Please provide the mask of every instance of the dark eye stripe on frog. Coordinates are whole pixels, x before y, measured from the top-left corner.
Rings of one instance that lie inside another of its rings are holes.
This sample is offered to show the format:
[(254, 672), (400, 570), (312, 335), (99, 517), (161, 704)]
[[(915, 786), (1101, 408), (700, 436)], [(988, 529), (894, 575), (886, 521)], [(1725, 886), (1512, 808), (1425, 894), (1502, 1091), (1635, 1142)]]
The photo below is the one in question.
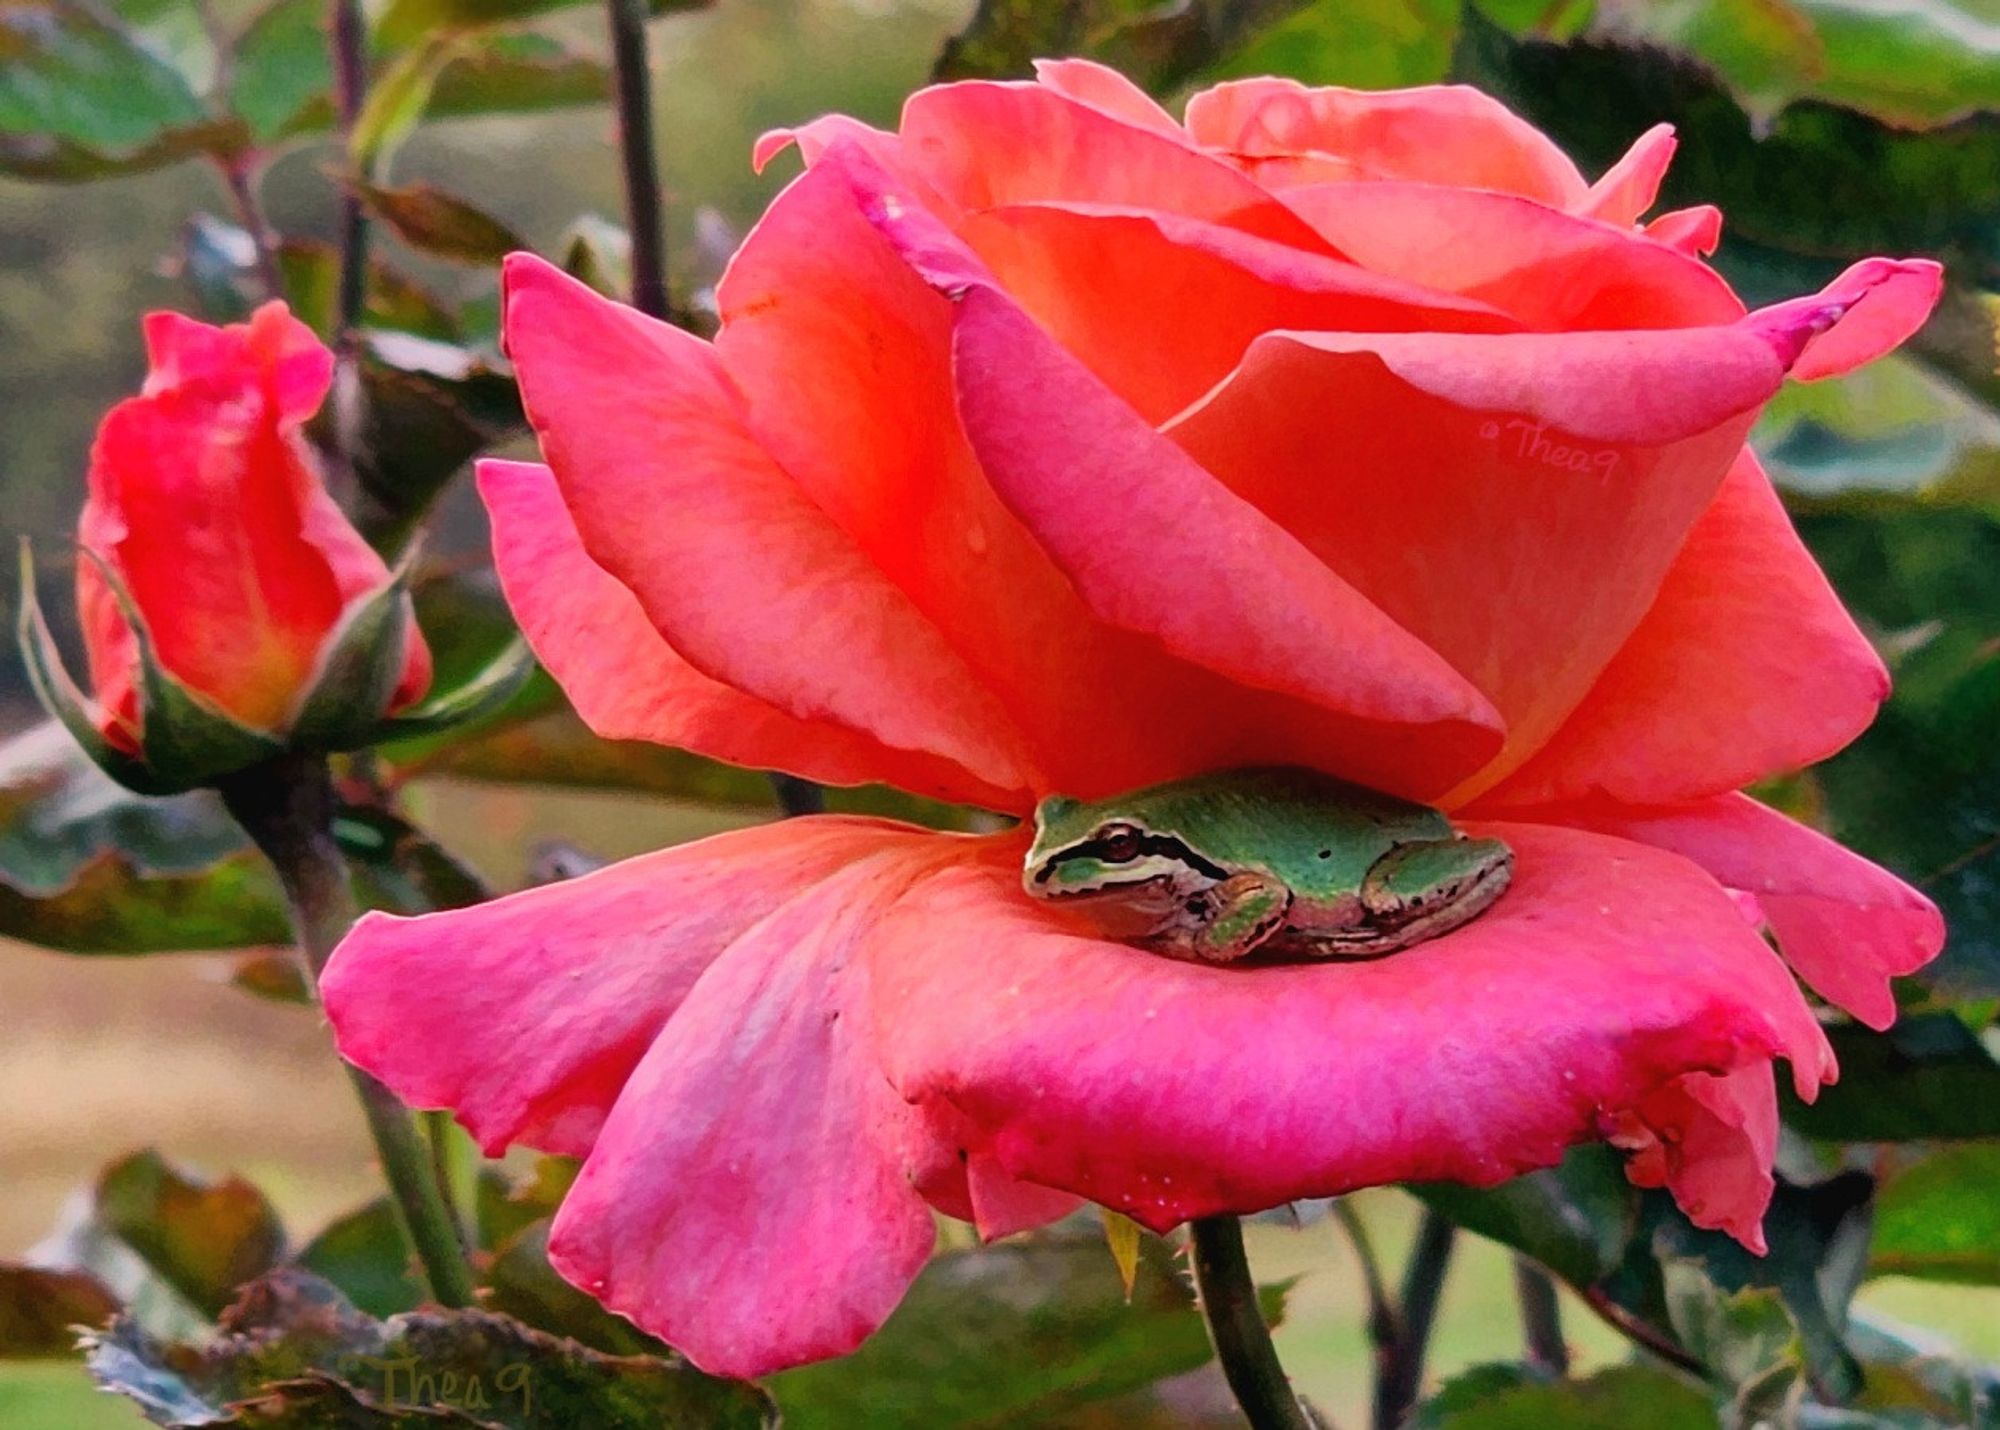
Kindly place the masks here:
[[(1228, 872), (1202, 857), (1179, 840), (1170, 836), (1142, 833), (1121, 836), (1134, 842), (1134, 859), (1140, 855), (1157, 855), (1178, 861), (1219, 882), (1229, 877)], [(1108, 839), (1091, 839), (1060, 852), (1045, 863), (1034, 876), (1037, 884), (1046, 883), (1061, 864), (1082, 858), (1101, 858), (1113, 842)]]

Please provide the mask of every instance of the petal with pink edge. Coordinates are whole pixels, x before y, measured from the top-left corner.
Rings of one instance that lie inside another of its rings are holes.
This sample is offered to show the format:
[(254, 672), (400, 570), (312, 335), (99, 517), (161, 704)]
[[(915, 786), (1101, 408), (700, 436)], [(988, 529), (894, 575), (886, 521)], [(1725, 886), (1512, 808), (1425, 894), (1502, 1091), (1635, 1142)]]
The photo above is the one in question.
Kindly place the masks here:
[(935, 1233), (930, 1209), (914, 1184), (936, 1175), (929, 1164), (958, 1156), (888, 1084), (874, 1055), (865, 946), (880, 914), (955, 841), (933, 836), (920, 848), (878, 855), (821, 880), (742, 932), (704, 972), (627, 1083), (552, 1227), (549, 1259), (565, 1277), (716, 1374), (746, 1378), (851, 1350), (887, 1317), (931, 1252)]
[(1739, 793), (1686, 805), (1654, 808), (1574, 807), (1550, 812), (1550, 817), (1670, 850), (1702, 866), (1725, 886), (1752, 895), (1787, 961), (1813, 990), (1873, 1028), (1886, 1028), (1896, 1020), (1896, 1006), (1890, 980), (1921, 968), (1942, 950), (1946, 929), (1934, 903), (1900, 879), (1830, 839)]
[(509, 605), (534, 650), (591, 729), (608, 740), (638, 739), (682, 748), (729, 763), (783, 771), (829, 784), (852, 785), (879, 781), (944, 800), (1002, 809), (1022, 807), (1021, 792), (994, 790), (947, 760), (889, 747), (840, 725), (802, 720), (704, 675), (680, 657), (647, 619), (636, 597), (586, 554), (549, 468), (535, 464), (491, 460), (479, 463), (479, 490), (492, 522), (495, 564)]
[(633, 593), (668, 643), (697, 669), (802, 719), (839, 724), (893, 747), (947, 759), (1001, 790), (1031, 786), (1012, 724), (940, 633), (797, 485), (748, 429), (744, 399), (706, 342), (605, 299), (531, 254), (515, 254), (505, 266), (505, 332), (528, 412), (587, 552)]
[[(1022, 730), (1050, 787), (1083, 796), (1108, 794), (1207, 769), (1250, 763), (1319, 763), (1342, 740), (1341, 719), (1306, 701), (1250, 688), (1171, 654), (1151, 634), (1119, 628), (1096, 615), (1050, 555), (999, 498), (966, 442), (955, 408), (951, 345), (954, 305), (930, 286), (962, 271), (968, 281), (992, 282), (977, 259), (861, 151), (840, 145), (783, 193), (745, 243), (718, 292), (724, 319), (717, 350), (748, 397), (750, 427), (811, 498), (949, 639)], [(906, 241), (923, 245), (926, 282), (863, 214), (870, 207)], [(1426, 790), (1449, 774), (1406, 768), (1398, 787), (1419, 775)], [(912, 238), (927, 221), (936, 232)]]
[(1816, 334), (1834, 337), (1851, 300), (1818, 308), (1759, 311), (1728, 327), (1515, 335), (1271, 333), (1258, 340), (1232, 377), (1166, 430), (1207, 470), (1301, 541), (1340, 575), (1479, 686), (1507, 720), (1504, 754), (1450, 800), (1468, 802), (1520, 766), (1556, 733), (1645, 615), (1695, 522), (1720, 490), (1758, 408), (1778, 390), (1788, 361)]
[(1791, 364), (1792, 375), (1804, 381), (1841, 375), (1890, 352), (1926, 322), (1942, 291), (1943, 267), (1934, 260), (1871, 258), (1852, 265), (1817, 294), (1769, 307), (1752, 316), (1764, 329), (1800, 346)]
[(1514, 195), (1396, 182), (1316, 185), (1285, 191), (1284, 200), (1345, 257), (1382, 274), (1480, 301), (1510, 313), (1531, 329), (1553, 332), (1610, 329), (1674, 328), (1726, 324), (1742, 316), (1745, 308), (1724, 280), (1704, 263), (1625, 227), (1566, 213)]
[(1483, 807), (1498, 809), (1601, 796), (1632, 804), (1680, 802), (1731, 791), (1776, 773), (1798, 769), (1836, 752), (1864, 729), (1890, 691), (1888, 673), (1802, 544), (1754, 454), (1746, 447), (1738, 457), (1714, 502), (1696, 521), (1650, 608), (1566, 723), (1531, 761), (1482, 799)]
[(1505, 332), (1519, 330), (1520, 322), (1491, 305), (1378, 274), (1346, 261), (1259, 239), (1227, 227), (1160, 213), (1065, 205), (1000, 206), (968, 216), (956, 232), (988, 265), (1004, 292), (1152, 424), (1164, 422), (1198, 399), (1229, 373), (1258, 334), (1273, 330)]
[(1726, 1232), (1759, 1256), (1767, 1251), (1761, 1223), (1776, 1185), (1772, 1168), (1778, 1139), (1779, 1119), (1773, 1071), (1769, 1063), (1754, 1063), (1722, 1075), (1693, 1073), (1671, 1082), (1627, 1110), (1606, 1117), (1603, 1128), (1609, 1141), (1631, 1153), (1627, 1174), (1637, 1186), (1667, 1188), (1695, 1226)]
[(1258, 78), (1224, 83), (1192, 96), (1186, 109), (1186, 127), (1196, 143), (1247, 156), (1323, 153), (1356, 164), (1370, 177), (1408, 180), (1516, 194), (1561, 208), (1580, 199), (1587, 189), (1575, 166), (1554, 143), (1495, 99), (1467, 86), (1435, 86), (1381, 92), (1336, 88), (1310, 88), (1290, 79)]
[[(1485, 1185), (1558, 1160), (1567, 1146), (1596, 1134), (1604, 1110), (1635, 1108), (1688, 1072), (1726, 1073), (1786, 1056), (1804, 1096), (1833, 1074), (1832, 1052), (1784, 968), (1713, 880), (1679, 857), (1585, 831), (1496, 824), (1476, 831), (1507, 839), (1518, 857), (1515, 885), (1489, 912), (1463, 929), (1382, 960), (1244, 969), (1184, 964), (1093, 936), (1086, 922), (1024, 901), (1016, 863), (997, 845), (920, 883), (884, 920), (875, 946), (875, 1026), (889, 1076), (908, 1098), (946, 1100), (990, 1133), (1000, 1163), (1017, 1176), (1078, 1192), (1161, 1230), (1197, 1215), (1244, 1211), (1396, 1180), (1445, 1179)], [(959, 950), (968, 938), (995, 955), (970, 961)]]
[(883, 821), (823, 815), (748, 829), (625, 861), (583, 876), (455, 911), (405, 919), (372, 912), (344, 939), (325, 971), (321, 994), (343, 1056), (380, 1079), (412, 1106), (451, 1109), (491, 1156), (518, 1142), (569, 1157), (587, 1154), (638, 1062), (705, 970), (730, 942), (781, 904), (851, 864), (886, 850), (929, 847), (931, 835)]

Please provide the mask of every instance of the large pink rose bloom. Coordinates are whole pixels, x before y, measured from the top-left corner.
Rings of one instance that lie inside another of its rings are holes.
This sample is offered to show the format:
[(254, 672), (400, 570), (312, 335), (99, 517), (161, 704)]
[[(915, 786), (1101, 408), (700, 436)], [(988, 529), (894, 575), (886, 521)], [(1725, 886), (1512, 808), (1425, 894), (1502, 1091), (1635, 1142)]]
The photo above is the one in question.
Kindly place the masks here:
[(1936, 298), (1934, 264), (1869, 260), (1817, 295), (1751, 313), (1697, 254), (1714, 243), (1712, 209), (1643, 218), (1674, 144), (1662, 128), (1593, 185), (1546, 139), (1492, 101), (1460, 88), (1365, 94), (1252, 80), (1197, 95), (1181, 124), (1110, 70), (1065, 61), (1028, 84), (959, 83), (916, 94), (894, 135), (834, 117), (767, 141), (760, 159), (796, 142), (808, 165), (751, 234), (723, 281), (713, 344), (645, 319), (523, 255), (507, 267), (506, 337), (549, 466), (489, 463), (481, 475), (506, 591), (537, 650), (595, 729), (841, 784), (872, 780), (1021, 815), (1045, 792), (1095, 796), (1201, 770), (1290, 762), (1438, 804), (1517, 851), (1513, 890), (1464, 929), (1379, 961), (1250, 969), (1183, 965), (1110, 940), (1021, 892), (1022, 835), (965, 838), (834, 816), (728, 834), (456, 914), (364, 921), (332, 963), (324, 989), (345, 1052), (419, 1106), (451, 1107), (489, 1150), (518, 1142), (586, 1159), (550, 1245), (564, 1274), (713, 1371), (747, 1375), (849, 1349), (887, 1316), (932, 1248), (932, 1207), (1002, 1235), (1092, 1198), (1154, 1227), (1409, 1178), (1495, 1183), (1598, 1136), (1631, 1150), (1634, 1180), (1669, 1187), (1694, 1219), (1758, 1247), (1776, 1134), (1775, 1062), (1808, 1098), (1836, 1069), (1798, 978), (1873, 1026), (1894, 1017), (1889, 981), (1939, 948), (1934, 908), (1891, 876), (1736, 791), (1834, 752), (1870, 721), (1886, 674), (1796, 538), (1744, 435), (1783, 379), (1842, 373), (1907, 337)]

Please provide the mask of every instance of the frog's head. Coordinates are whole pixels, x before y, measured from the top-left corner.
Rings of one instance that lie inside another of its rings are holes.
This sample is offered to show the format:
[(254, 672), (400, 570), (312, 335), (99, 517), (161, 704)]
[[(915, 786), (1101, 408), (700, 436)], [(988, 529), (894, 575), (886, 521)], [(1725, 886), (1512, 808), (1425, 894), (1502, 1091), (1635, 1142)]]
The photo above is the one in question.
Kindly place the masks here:
[(1226, 878), (1229, 873), (1202, 856), (1173, 831), (1151, 828), (1143, 811), (1129, 802), (1089, 802), (1053, 795), (1039, 803), (1035, 815), (1035, 838), (1024, 865), (1024, 885), (1030, 894), (1051, 899), (1200, 887)]

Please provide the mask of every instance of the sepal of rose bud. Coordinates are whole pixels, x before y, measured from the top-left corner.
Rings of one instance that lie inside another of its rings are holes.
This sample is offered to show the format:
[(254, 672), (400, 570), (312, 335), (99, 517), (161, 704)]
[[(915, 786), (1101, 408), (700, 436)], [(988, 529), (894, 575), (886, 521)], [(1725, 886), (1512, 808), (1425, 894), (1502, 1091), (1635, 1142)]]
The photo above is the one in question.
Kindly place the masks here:
[[(70, 732), (90, 758), (113, 779), (141, 794), (164, 795), (204, 786), (222, 776), (272, 758), (285, 747), (274, 736), (247, 727), (212, 705), (164, 669), (159, 662), (150, 633), (121, 581), (100, 563), (98, 568), (132, 631), (141, 723), (136, 753), (125, 750), (109, 737), (95, 701), (82, 691), (64, 664), (39, 603), (31, 554), (24, 540), (21, 555), (21, 596), (18, 637), (32, 688), (43, 706)], [(82, 559), (97, 560), (86, 551)]]
[(168, 794), (201, 787), (290, 750), (328, 754), (357, 749), (417, 731), (429, 732), (484, 715), (511, 696), (534, 668), (509, 646), (489, 667), (446, 698), (386, 719), (407, 668), (409, 642), (417, 637), (406, 562), (381, 586), (355, 602), (329, 637), (294, 714), (278, 731), (260, 730), (242, 723), (171, 673), (161, 662), (146, 622), (118, 573), (93, 552), (83, 550), (132, 633), (139, 716), (130, 751), (109, 736), (102, 711), (69, 674), (50, 631), (36, 594), (31, 553), (22, 543), (19, 639), (34, 691), (45, 708), (66, 727), (97, 766), (122, 784), (144, 794)]

